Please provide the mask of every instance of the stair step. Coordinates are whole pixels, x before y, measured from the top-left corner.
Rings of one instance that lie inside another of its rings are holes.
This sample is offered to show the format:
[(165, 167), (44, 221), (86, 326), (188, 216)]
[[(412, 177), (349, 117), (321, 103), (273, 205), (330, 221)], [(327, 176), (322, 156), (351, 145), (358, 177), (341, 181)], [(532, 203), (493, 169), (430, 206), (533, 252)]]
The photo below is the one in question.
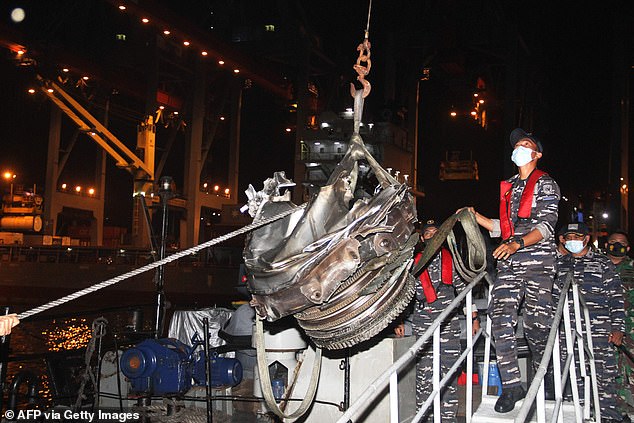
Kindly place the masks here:
[[(499, 413), (494, 410), (494, 405), (499, 397), (492, 395), (486, 395), (482, 397), (480, 405), (470, 420), (474, 423), (506, 423), (513, 422), (519, 413), (523, 400), (517, 402), (514, 409), (508, 413)], [(563, 423), (575, 423), (574, 405), (569, 402), (562, 403), (563, 413)], [(556, 401), (545, 401), (546, 417), (546, 421), (549, 421)], [(534, 414), (530, 421), (536, 422), (536, 415)]]

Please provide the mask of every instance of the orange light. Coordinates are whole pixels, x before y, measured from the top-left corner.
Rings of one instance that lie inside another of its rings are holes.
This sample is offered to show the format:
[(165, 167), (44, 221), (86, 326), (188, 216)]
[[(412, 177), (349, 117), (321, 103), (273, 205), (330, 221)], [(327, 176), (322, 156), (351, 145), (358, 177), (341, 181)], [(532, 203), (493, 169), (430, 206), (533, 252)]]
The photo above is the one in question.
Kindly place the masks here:
[(82, 188), (81, 186), (77, 186), (76, 185), (75, 190), (77, 193), (81, 192)]
[(224, 191), (225, 194), (228, 195), (229, 195), (230, 191), (229, 187), (228, 189), (227, 187)]
[(126, 10), (126, 6), (124, 5), (119, 5), (118, 8), (123, 11)]
[(179, 112), (178, 111), (174, 111), (173, 114), (175, 115), (179, 115)]
[(164, 110), (165, 107), (161, 105), (160, 107), (159, 105), (159, 109), (161, 110)]
[(482, 99), (480, 99), (479, 102), (480, 104), (484, 104), (485, 101)]
[(453, 111), (451, 111), (450, 114), (452, 117), (456, 117), (457, 116), (457, 112)]
[(67, 184), (65, 183), (64, 182), (61, 186), (62, 189), (65, 190), (67, 189)]
[(214, 191), (218, 191), (220, 187), (217, 185), (214, 186)]
[(22, 55), (26, 52), (23, 50), (19, 50), (15, 53), (17, 53), (17, 55)]
[(171, 32), (168, 30), (164, 30), (163, 33), (165, 35), (170, 35)]
[(241, 71), (238, 69), (234, 69), (233, 72), (237, 74), (238, 73)]
[(142, 18), (141, 20), (142, 22), (147, 24), (148, 22), (149, 24), (149, 19), (145, 18)]
[(219, 65), (223, 65), (226, 63), (222, 60), (219, 60), (218, 63)]
[(11, 179), (15, 177), (13, 173), (9, 171), (5, 171), (3, 174), (3, 177), (8, 180)]
[(202, 51), (201, 54), (203, 56), (207, 56), (208, 54), (208, 52), (206, 51)]
[(95, 191), (95, 189), (93, 188), (89, 188), (88, 191), (89, 195), (94, 195)]
[(62, 71), (63, 72), (67, 73), (68, 71), (69, 73), (69, 69), (67, 68), (63, 68)]
[(473, 96), (473, 97), (477, 97), (480, 95), (478, 93), (474, 93)]
[(54, 91), (54, 90), (50, 88), (46, 90), (48, 91), (46, 92), (53, 93)]
[(83, 76), (82, 79), (86, 81), (90, 79), (89, 78), (88, 76)]
[(183, 45), (188, 46), (190, 45), (190, 42), (189, 41), (185, 41), (184, 40)]
[(477, 112), (475, 111), (471, 111), (471, 115), (474, 116), (478, 115), (477, 114)]
[(28, 89), (28, 93), (33, 94), (35, 93), (35, 89), (31, 88), (32, 89)]

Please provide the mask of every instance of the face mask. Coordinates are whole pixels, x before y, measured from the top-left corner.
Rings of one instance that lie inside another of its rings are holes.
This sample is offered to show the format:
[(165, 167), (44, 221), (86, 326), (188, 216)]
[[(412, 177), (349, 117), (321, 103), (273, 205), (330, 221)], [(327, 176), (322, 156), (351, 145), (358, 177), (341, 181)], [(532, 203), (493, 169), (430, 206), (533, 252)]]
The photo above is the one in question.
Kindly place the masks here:
[(581, 240), (567, 240), (569, 241), (565, 241), (565, 248), (569, 251), (574, 254), (580, 253), (584, 248), (584, 242)]
[(523, 166), (529, 163), (533, 160), (532, 156), (533, 150), (524, 146), (520, 146), (513, 150), (511, 157), (511, 160), (519, 167)]
[(611, 244), (608, 244), (607, 249), (607, 253), (612, 256), (617, 257), (622, 257), (626, 255), (627, 251), (627, 247), (622, 244), (618, 242), (615, 242)]

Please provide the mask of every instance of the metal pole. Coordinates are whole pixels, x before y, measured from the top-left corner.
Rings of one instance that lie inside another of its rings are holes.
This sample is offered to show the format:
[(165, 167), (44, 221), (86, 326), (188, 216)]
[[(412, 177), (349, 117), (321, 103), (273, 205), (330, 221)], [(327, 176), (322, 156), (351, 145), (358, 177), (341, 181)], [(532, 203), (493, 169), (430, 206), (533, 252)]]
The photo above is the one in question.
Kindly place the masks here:
[(349, 347), (346, 351), (346, 356), (342, 360), (340, 365), (340, 369), (344, 371), (344, 394), (342, 407), (344, 412), (348, 409), (350, 405), (350, 350)]
[[(4, 392), (8, 363), (9, 350), (10, 340), (10, 335), (5, 335), (0, 338), (0, 414), (3, 410), (4, 400)], [(0, 314), (5, 315), (10, 314), (10, 307), (6, 306), (2, 306), (0, 309)]]
[[(159, 191), (161, 200), (162, 210), (162, 218), (161, 233), (159, 257), (161, 260), (165, 258), (166, 252), (166, 243), (168, 227), (168, 200), (170, 197), (170, 191), (171, 177), (163, 177), (160, 182), (161, 186)], [(157, 270), (157, 276), (156, 287), (157, 293), (155, 331), (155, 338), (157, 339), (161, 337), (163, 330), (164, 308), (165, 301), (164, 284), (164, 265), (160, 265)]]
[(209, 321), (207, 317), (203, 318), (204, 342), (205, 363), (206, 383), (206, 396), (207, 418), (207, 423), (213, 423), (213, 414), (211, 396), (211, 365), (209, 347)]

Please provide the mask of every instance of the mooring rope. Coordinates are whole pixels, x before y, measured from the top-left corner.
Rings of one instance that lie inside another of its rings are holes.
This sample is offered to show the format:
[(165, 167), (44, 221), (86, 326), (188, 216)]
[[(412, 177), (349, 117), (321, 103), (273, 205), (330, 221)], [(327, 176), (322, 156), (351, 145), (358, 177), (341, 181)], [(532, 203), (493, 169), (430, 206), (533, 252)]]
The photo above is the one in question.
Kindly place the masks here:
[(232, 238), (269, 224), (306, 207), (306, 203), (285, 211), (271, 217), (254, 222), (237, 230), (208, 241), (193, 247), (178, 252), (164, 258), (110, 279), (98, 283), (42, 305), (21, 313), (17, 317), (21, 320), (37, 314), (49, 309), (74, 300), (83, 296), (97, 291), (148, 271), (176, 260)]

